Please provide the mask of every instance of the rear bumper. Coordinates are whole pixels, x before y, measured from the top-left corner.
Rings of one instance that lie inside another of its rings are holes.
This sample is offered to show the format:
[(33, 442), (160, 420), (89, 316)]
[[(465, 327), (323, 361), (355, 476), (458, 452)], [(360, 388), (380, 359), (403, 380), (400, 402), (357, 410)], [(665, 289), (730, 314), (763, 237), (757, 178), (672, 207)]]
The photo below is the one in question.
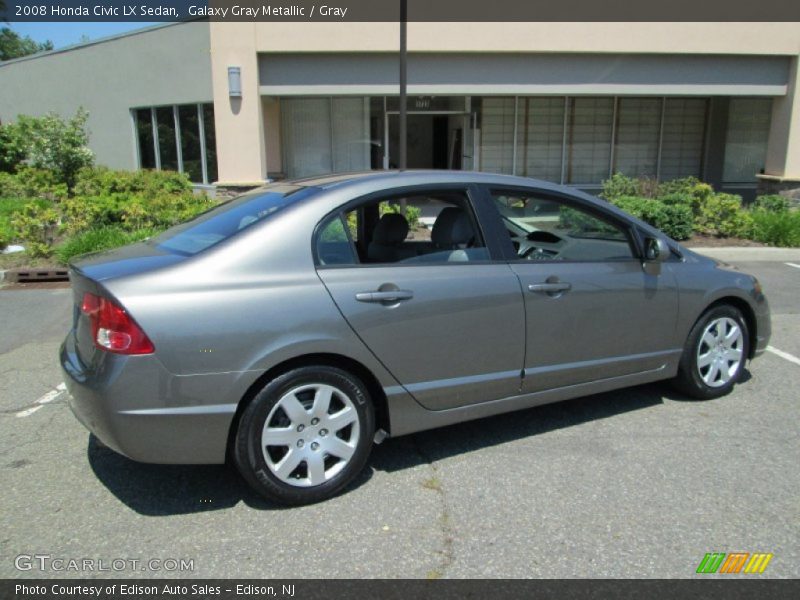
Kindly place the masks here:
[(60, 361), (70, 395), (69, 406), (79, 421), (108, 447), (136, 461), (166, 464), (220, 464), (225, 462), (228, 434), (236, 408), (236, 403), (208, 404), (209, 398), (224, 398), (229, 395), (236, 380), (237, 373), (185, 376), (175, 376), (168, 372), (154, 356), (126, 356), (104, 353), (99, 365), (90, 371), (81, 361), (75, 349), (74, 332), (70, 332), (60, 349)]

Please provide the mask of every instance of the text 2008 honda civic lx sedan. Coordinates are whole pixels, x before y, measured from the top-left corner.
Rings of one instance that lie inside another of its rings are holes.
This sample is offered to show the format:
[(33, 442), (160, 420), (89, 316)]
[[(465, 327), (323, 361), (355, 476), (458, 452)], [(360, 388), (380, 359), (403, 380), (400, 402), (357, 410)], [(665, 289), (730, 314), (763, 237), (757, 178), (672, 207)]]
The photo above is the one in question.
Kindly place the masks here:
[(322, 500), (340, 491), (365, 467), (373, 443), (381, 439), (626, 386), (670, 379), (687, 395), (703, 399), (726, 395), (742, 375), (746, 360), (764, 352), (770, 335), (769, 307), (757, 279), (686, 250), (655, 229), (603, 201), (574, 190), (530, 179), (473, 172), (367, 172), (272, 184), (232, 200), (147, 242), (83, 258), (71, 267), (75, 320), (60, 352), (74, 413), (103, 443), (134, 460), (158, 463), (222, 463), (230, 456), (249, 483), (267, 498), (294, 505)]

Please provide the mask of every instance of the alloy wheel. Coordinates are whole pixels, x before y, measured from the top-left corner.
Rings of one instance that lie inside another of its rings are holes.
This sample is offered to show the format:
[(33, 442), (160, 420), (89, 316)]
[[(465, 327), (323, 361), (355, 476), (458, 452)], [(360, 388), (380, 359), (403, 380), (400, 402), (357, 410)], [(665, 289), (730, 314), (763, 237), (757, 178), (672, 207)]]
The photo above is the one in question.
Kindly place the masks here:
[(743, 362), (744, 344), (744, 336), (740, 324), (730, 317), (722, 317), (713, 320), (705, 327), (699, 341), (696, 358), (697, 369), (701, 378), (706, 385), (713, 388), (722, 387), (731, 381), (738, 373)]

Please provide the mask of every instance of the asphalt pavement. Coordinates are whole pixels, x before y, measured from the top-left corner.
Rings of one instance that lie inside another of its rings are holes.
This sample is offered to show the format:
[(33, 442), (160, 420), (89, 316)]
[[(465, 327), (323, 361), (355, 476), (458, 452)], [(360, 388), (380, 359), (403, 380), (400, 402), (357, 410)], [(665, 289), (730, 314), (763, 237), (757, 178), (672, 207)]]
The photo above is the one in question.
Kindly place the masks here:
[(347, 493), (319, 505), (289, 509), (272, 506), (251, 492), (233, 469), (221, 466), (159, 466), (134, 463), (97, 444), (68, 410), (56, 353), (69, 324), (71, 295), (68, 289), (0, 289), (0, 577), (211, 577), (302, 578), (394, 577), (519, 578), (602, 577), (650, 578), (693, 577), (706, 552), (768, 552), (774, 555), (764, 574), (746, 577), (800, 577), (800, 406), (800, 253), (725, 253), (716, 249), (712, 252), (760, 278), (772, 305), (774, 330), (770, 351), (749, 365), (745, 380), (726, 398), (706, 402), (688, 401), (663, 384), (644, 386), (547, 406), (391, 440), (375, 448), (369, 469)]

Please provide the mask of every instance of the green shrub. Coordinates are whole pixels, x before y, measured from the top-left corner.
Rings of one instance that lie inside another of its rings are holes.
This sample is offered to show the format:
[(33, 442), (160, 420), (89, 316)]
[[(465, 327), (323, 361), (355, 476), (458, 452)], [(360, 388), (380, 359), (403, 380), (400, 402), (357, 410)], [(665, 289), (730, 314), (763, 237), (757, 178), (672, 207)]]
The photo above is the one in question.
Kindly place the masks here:
[(30, 202), (25, 204), (21, 210), (13, 215), (10, 220), (14, 235), (24, 243), (28, 255), (32, 257), (45, 257), (50, 255), (60, 221), (59, 213), (51, 206), (44, 206), (36, 202)]
[(23, 186), (17, 179), (16, 175), (11, 173), (0, 172), (0, 197), (11, 198), (20, 198), (25, 197), (25, 191)]
[(94, 159), (92, 151), (88, 147), (88, 133), (86, 129), (88, 114), (83, 108), (79, 108), (74, 117), (66, 120), (53, 112), (41, 117), (35, 117), (20, 115), (15, 123), (9, 126), (16, 128), (25, 148), (25, 162), (34, 167), (53, 171), (59, 183), (65, 183), (70, 190), (74, 185), (76, 176), (79, 170), (92, 164)]
[(158, 230), (148, 229), (142, 229), (132, 232), (126, 231), (119, 227), (100, 227), (90, 229), (73, 237), (69, 238), (55, 250), (56, 257), (61, 263), (66, 264), (75, 257), (85, 254), (120, 247), (143, 240), (157, 234)]
[(695, 218), (695, 229), (703, 233), (720, 237), (739, 236), (747, 236), (752, 228), (752, 216), (742, 208), (742, 200), (740, 196), (726, 193), (717, 193), (706, 198), (699, 206), (699, 210)]
[(693, 209), (695, 204), (695, 198), (691, 193), (681, 192), (675, 192), (657, 197), (657, 200), (668, 206), (682, 205)]
[(0, 216), (0, 251), (5, 249), (10, 243), (14, 241), (15, 235), (10, 223), (9, 219), (4, 217)]
[(19, 164), (24, 160), (26, 155), (25, 142), (18, 127), (13, 124), (0, 125), (0, 172), (6, 172), (10, 173), (14, 172)]
[(657, 228), (675, 240), (682, 240), (687, 239), (692, 235), (694, 219), (691, 208), (683, 203), (666, 204), (656, 199), (636, 197), (621, 197), (614, 200), (614, 204), (623, 210)]
[(120, 194), (112, 195), (90, 196), (76, 196), (65, 200), (62, 204), (65, 218), (66, 230), (70, 235), (94, 227), (120, 224), (122, 221), (123, 205), (132, 200), (128, 196)]
[(800, 247), (800, 211), (789, 211), (782, 213), (769, 211), (761, 209), (750, 212), (752, 224), (749, 238), (754, 240), (776, 246), (785, 247)]
[(775, 194), (773, 195), (766, 195), (758, 196), (753, 204), (753, 208), (757, 210), (761, 210), (774, 213), (784, 213), (789, 211), (790, 206), (790, 202), (788, 198), (780, 195)]
[(83, 168), (77, 173), (74, 190), (75, 195), (97, 196), (113, 194), (136, 194), (151, 198), (163, 194), (171, 194), (188, 193), (192, 191), (192, 185), (187, 175), (172, 171), (143, 170), (139, 171), (123, 171), (113, 170), (103, 167)]
[(634, 197), (640, 195), (639, 184), (638, 180), (624, 175), (618, 172), (612, 175), (610, 179), (602, 181), (602, 191), (600, 194), (601, 197), (609, 201), (623, 197)]

